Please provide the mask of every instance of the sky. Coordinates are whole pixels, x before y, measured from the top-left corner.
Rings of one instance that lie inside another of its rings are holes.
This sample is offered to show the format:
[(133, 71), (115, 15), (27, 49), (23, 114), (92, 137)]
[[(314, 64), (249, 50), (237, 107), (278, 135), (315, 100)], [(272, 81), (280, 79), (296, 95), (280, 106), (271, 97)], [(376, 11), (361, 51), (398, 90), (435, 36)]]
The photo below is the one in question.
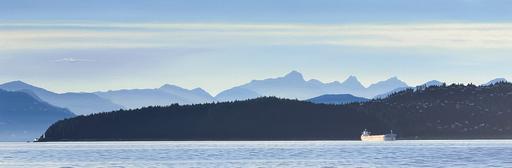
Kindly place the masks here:
[(365, 86), (395, 76), (411, 85), (417, 85), (430, 80), (438, 80), (450, 83), (471, 83), (480, 84), (499, 77), (512, 79), (511, 53), (512, 47), (512, 1), (506, 0), (288, 0), (178, 0), (149, 0), (145, 1), (121, 0), (0, 0), (0, 82), (20, 80), (58, 92), (83, 92), (136, 88), (155, 88), (167, 83), (189, 88), (201, 87), (213, 94), (253, 80), (281, 76), (293, 70), (303, 73), (306, 79), (318, 79), (324, 82), (342, 81), (351, 75), (356, 75)]

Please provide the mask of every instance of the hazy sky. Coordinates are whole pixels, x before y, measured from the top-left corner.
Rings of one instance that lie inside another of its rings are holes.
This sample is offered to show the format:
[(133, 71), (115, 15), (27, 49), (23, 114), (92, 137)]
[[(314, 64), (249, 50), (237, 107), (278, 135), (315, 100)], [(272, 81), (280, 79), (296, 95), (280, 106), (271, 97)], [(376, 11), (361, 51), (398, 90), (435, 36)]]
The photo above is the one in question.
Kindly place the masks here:
[(153, 88), (168, 83), (179, 85), (188, 88), (201, 87), (214, 94), (222, 90), (256, 79), (281, 76), (293, 70), (301, 71), (307, 79), (315, 78), (325, 82), (342, 81), (350, 75), (356, 75), (365, 85), (396, 76), (413, 86), (434, 79), (447, 82), (482, 83), (498, 77), (512, 78), (512, 1), (504, 0), (315, 0), (185, 0), (181, 1), (165, 0), (130, 1), (124, 0), (0, 0), (0, 82), (22, 80), (57, 92), (74, 91), (90, 91), (129, 88)]

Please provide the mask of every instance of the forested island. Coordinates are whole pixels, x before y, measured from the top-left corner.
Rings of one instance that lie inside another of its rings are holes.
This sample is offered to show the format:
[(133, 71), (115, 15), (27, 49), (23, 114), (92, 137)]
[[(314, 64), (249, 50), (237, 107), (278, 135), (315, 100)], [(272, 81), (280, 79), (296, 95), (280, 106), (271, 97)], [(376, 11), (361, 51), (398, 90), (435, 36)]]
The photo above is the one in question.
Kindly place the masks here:
[(512, 83), (501, 82), (496, 84), (481, 86), (457, 84), (414, 88), (395, 93), (384, 99), (376, 99), (365, 102), (340, 105), (316, 104), (304, 101), (265, 97), (243, 101), (187, 105), (177, 105), (149, 107), (138, 109), (100, 113), (76, 117), (59, 121), (50, 126), (44, 135), (38, 141), (97, 141), (138, 140), (354, 140), (359, 139), (360, 133), (363, 129), (368, 129), (375, 133), (384, 133), (392, 130), (399, 135), (399, 139), (473, 139), (512, 138)]

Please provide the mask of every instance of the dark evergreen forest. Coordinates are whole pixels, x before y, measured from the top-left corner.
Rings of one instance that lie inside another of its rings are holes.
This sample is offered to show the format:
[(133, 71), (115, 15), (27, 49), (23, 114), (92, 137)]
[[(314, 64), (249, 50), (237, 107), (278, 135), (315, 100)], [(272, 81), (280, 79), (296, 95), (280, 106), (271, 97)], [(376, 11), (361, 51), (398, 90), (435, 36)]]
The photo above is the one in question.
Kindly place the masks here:
[(49, 127), (41, 141), (72, 141), (101, 140), (352, 140), (359, 139), (360, 133), (363, 129), (368, 129), (375, 133), (386, 133), (391, 130), (398, 134), (399, 139), (461, 139), (512, 138), (512, 83), (498, 83), (488, 86), (463, 85), (459, 84), (425, 87), (419, 87), (395, 93), (384, 99), (375, 99), (367, 102), (338, 105), (317, 104), (296, 100), (282, 99), (274, 97), (263, 97), (251, 100), (193, 105), (173, 105), (162, 107), (147, 107), (138, 109), (99, 113), (86, 116), (80, 116), (59, 121)]

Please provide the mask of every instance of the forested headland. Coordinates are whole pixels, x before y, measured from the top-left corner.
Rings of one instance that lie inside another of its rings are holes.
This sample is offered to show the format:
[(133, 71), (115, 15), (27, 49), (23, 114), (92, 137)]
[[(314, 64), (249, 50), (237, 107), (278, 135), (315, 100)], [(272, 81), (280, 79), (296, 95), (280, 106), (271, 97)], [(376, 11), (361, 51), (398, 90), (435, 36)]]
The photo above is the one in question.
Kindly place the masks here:
[(338, 105), (317, 104), (296, 100), (282, 99), (274, 97), (264, 97), (243, 101), (187, 105), (156, 106), (130, 110), (124, 110), (80, 116), (59, 121), (50, 126), (40, 141), (77, 141), (100, 140), (352, 140), (359, 139), (360, 133), (363, 129), (368, 129), (375, 133), (385, 133), (392, 129), (402, 139), (475, 139), (498, 138), (512, 138), (512, 84), (502, 82), (487, 86), (481, 86), (457, 84), (414, 88), (395, 93), (384, 99), (375, 99), (367, 102)]

